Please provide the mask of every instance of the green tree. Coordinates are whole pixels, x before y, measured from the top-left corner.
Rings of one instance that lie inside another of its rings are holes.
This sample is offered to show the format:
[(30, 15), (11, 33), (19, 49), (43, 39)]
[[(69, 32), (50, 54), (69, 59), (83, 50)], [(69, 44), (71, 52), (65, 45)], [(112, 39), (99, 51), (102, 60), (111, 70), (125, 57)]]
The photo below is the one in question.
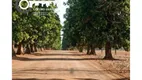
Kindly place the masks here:
[(70, 7), (66, 10), (65, 19), (66, 17), (66, 21), (63, 29), (64, 33), (64, 39), (69, 43), (65, 43), (68, 45), (78, 46), (87, 46), (87, 54), (95, 54), (95, 48), (100, 48), (100, 49), (104, 47), (105, 49), (105, 55), (104, 59), (112, 59), (113, 57), (112, 58), (111, 48), (120, 49), (118, 48), (123, 48), (128, 51), (129, 49), (129, 34), (130, 34), (129, 30), (130, 22), (129, 24), (130, 18), (129, 19), (130, 14), (129, 13), (130, 9), (129, 4), (129, 0), (114, 0), (116, 1), (108, 0), (88, 0), (90, 1), (84, 0), (70, 0), (65, 4), (69, 6)]
[[(39, 6), (37, 6), (33, 5), (33, 7), (31, 11), (25, 14), (26, 13), (22, 13), (18, 12), (16, 8), (15, 7), (15, 0), (13, 0), (12, 9), (13, 10), (12, 15), (12, 41), (16, 44), (18, 45), (17, 54), (20, 54), (25, 53), (22, 51), (22, 47), (23, 47), (27, 50), (24, 51), (27, 53), (37, 52), (37, 48), (45, 48), (60, 49), (61, 47), (61, 42), (60, 33), (62, 26), (61, 26), (59, 17), (57, 13), (55, 13), (55, 9), (58, 7), (56, 5), (52, 3), (47, 7), (46, 5), (43, 6), (42, 7), (40, 3)], [(43, 8), (45, 9), (41, 11), (36, 9), (37, 8)], [(40, 15), (33, 14), (33, 12), (40, 14)]]

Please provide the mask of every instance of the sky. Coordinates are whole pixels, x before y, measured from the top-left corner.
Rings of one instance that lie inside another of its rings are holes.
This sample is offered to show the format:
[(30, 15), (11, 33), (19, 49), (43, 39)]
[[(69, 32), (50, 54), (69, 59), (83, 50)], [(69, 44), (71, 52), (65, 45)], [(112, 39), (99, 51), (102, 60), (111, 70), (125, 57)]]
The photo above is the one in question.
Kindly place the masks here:
[(67, 6), (63, 5), (63, 2), (67, 2), (69, 0), (55, 0), (55, 2), (56, 2), (58, 7), (56, 11), (60, 18), (60, 20), (63, 27), (63, 24), (65, 20), (63, 16), (66, 12), (66, 10)]
[[(65, 20), (64, 15), (66, 12), (66, 10), (67, 6), (63, 5), (63, 2), (67, 2), (69, 0), (55, 0), (55, 3), (57, 3), (57, 7), (58, 7), (56, 11), (60, 18), (61, 25), (63, 26), (65, 24), (63, 24)], [(61, 42), (62, 44), (63, 35), (63, 31), (61, 31)]]

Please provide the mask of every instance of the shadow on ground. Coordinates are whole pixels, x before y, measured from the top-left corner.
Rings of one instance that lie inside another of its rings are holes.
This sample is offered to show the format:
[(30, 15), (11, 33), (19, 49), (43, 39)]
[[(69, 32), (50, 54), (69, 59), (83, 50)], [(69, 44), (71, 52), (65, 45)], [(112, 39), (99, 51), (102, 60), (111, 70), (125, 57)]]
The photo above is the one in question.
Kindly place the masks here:
[(99, 79), (87, 78), (76, 78), (74, 79), (81, 80), (97, 80)]
[[(71, 74), (77, 74), (81, 72), (82, 73), (95, 74), (103, 74), (103, 72), (109, 72), (107, 73), (111, 72), (115, 72), (118, 73), (121, 71), (119, 70), (88, 70), (76, 69), (70, 68), (72, 69), (61, 68), (53, 69), (49, 68), (46, 68), (42, 69), (24, 69), (17, 72), (16, 71), (12, 73), (15, 74), (47, 74), (53, 72), (62, 73), (63, 72), (67, 72)], [(124, 73), (128, 73), (130, 72), (126, 70), (124, 71), (122, 72)], [(118, 79), (113, 79), (116, 80)]]
[(117, 79), (112, 79), (115, 80), (130, 80), (130, 78), (119, 78)]
[[(106, 59), (98, 58), (34, 58), (20, 57), (16, 57), (12, 59), (14, 60), (27, 61), (40, 61), (53, 60), (60, 60), (67, 61), (78, 60), (82, 61), (80, 60), (104, 60)], [(111, 60), (117, 60), (122, 61), (124, 60), (118, 59), (113, 59)]]
[(39, 80), (35, 78), (26, 78), (24, 79), (20, 78), (16, 78), (11, 80)]
[[(16, 78), (11, 80), (66, 80), (64, 79), (53, 78), (51, 79), (43, 79), (31, 78), (23, 78), (25, 79), (20, 78)], [(98, 80), (100, 79), (88, 78), (75, 78), (73, 79), (80, 80)], [(130, 80), (130, 78), (120, 78), (118, 79), (112, 79), (115, 80)]]
[(88, 56), (85, 54), (44, 54), (38, 53), (34, 53), (31, 55), (40, 56), (86, 56), (84, 55)]
[(55, 78), (49, 79), (42, 79), (32, 78), (28, 78), (22, 79), (20, 78), (16, 78), (11, 80), (66, 80), (64, 79), (59, 79)]

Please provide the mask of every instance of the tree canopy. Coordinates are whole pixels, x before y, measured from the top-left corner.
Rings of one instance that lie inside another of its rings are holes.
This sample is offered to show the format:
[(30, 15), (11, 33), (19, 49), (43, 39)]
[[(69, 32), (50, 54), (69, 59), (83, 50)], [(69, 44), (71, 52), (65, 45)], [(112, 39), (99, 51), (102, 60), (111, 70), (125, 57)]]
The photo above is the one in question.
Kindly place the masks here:
[[(85, 0), (68, 0), (68, 2), (64, 4), (69, 6), (70, 7), (66, 9), (66, 13), (64, 16), (66, 19), (65, 24), (63, 28), (64, 33), (63, 44), (63, 48), (65, 49), (71, 46), (79, 47), (77, 48), (79, 49), (85, 47), (87, 47), (87, 54), (95, 54), (95, 48), (100, 48), (98, 49), (105, 48), (105, 54), (106, 54), (104, 58), (107, 59), (111, 59), (112, 57), (111, 52), (111, 48), (118, 49), (122, 48), (127, 51), (129, 51), (130, 41), (130, 1), (128, 0)], [(90, 50), (91, 48), (91, 52)]]
[[(22, 13), (17, 10), (15, 6), (15, 0), (12, 0), (12, 33), (12, 37), (13, 45), (17, 45), (18, 47), (18, 49), (16, 53), (19, 54), (23, 53), (21, 49), (23, 46), (26, 50), (24, 51), (27, 53), (36, 52), (37, 50), (37, 48), (43, 48), (60, 49), (61, 47), (61, 41), (60, 32), (62, 27), (60, 23), (60, 20), (58, 15), (55, 11), (55, 9), (58, 7), (53, 3), (52, 2), (49, 6), (43, 5), (42, 7), (40, 3), (39, 6), (34, 6), (33, 4), (33, 7), (31, 11), (27, 13)], [(39, 10), (35, 8), (43, 8), (43, 10)]]

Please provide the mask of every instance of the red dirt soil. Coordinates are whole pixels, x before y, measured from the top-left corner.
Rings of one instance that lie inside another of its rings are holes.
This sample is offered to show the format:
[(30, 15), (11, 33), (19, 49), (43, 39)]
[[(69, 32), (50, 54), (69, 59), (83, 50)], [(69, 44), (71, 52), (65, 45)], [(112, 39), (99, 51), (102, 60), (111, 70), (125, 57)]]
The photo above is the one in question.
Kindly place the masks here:
[(113, 57), (116, 59), (114, 60), (103, 60), (104, 55), (104, 51), (102, 54), (100, 50), (96, 51), (97, 55), (86, 55), (86, 53), (80, 53), (77, 51), (71, 51), (53, 50), (47, 50), (45, 51), (33, 53), (29, 55), (28, 54), (22, 55), (18, 55), (12, 59), (12, 74), (13, 80), (130, 80), (130, 56), (129, 52), (121, 51), (117, 51), (117, 54), (114, 53), (114, 51), (112, 51)]

